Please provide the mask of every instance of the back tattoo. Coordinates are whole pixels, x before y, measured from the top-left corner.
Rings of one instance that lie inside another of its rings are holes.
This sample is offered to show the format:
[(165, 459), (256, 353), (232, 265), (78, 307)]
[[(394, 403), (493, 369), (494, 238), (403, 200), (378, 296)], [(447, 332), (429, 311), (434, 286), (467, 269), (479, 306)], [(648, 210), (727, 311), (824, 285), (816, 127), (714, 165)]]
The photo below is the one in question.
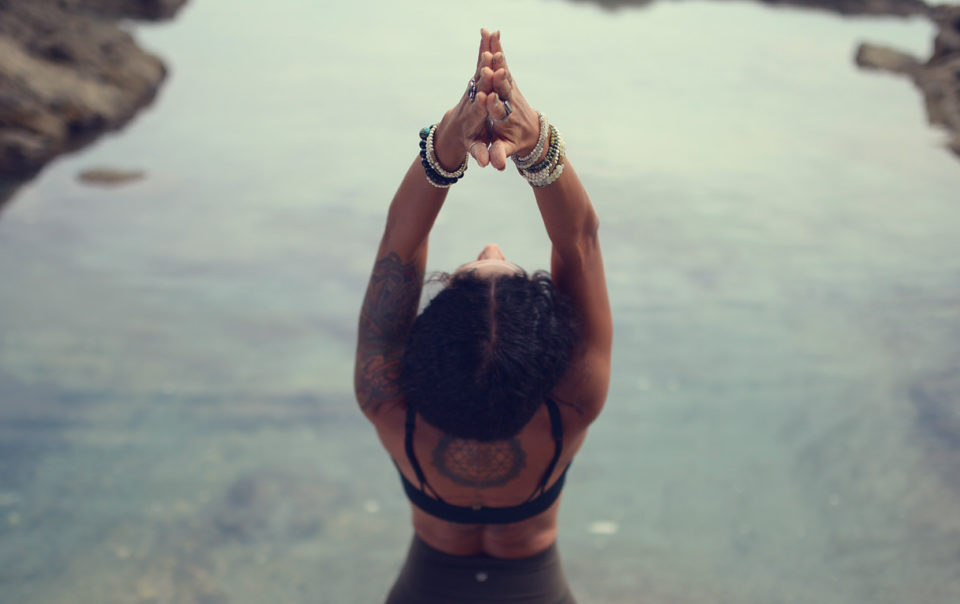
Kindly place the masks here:
[(525, 466), (525, 454), (517, 438), (493, 442), (482, 442), (443, 435), (433, 452), (432, 459), (434, 465), (441, 474), (460, 485), (480, 488), (502, 486), (517, 476)]

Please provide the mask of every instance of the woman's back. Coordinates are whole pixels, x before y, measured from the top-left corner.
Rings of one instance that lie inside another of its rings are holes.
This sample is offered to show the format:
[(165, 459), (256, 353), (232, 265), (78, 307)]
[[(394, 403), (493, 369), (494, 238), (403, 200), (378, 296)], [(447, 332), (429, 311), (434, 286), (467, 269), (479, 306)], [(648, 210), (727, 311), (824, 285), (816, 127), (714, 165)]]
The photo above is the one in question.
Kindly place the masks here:
[[(488, 442), (451, 437), (420, 419), (416, 419), (412, 437), (412, 457), (407, 450), (407, 411), (398, 410), (376, 423), (378, 435), (408, 486), (418, 491), (441, 511), (446, 510), (454, 517), (467, 515), (457, 521), (444, 519), (411, 501), (414, 529), (426, 543), (442, 551), (457, 555), (487, 555), (504, 558), (522, 558), (542, 551), (555, 541), (559, 497), (545, 502), (560, 487), (567, 468), (584, 440), (586, 432), (581, 415), (574, 407), (550, 400), (557, 413), (553, 421), (547, 402), (542, 405), (521, 432), (510, 438)], [(464, 522), (474, 509), (479, 516), (495, 517), (488, 523)], [(422, 489), (414, 464), (420, 465), (427, 486)], [(544, 511), (530, 515), (534, 509), (545, 505)]]

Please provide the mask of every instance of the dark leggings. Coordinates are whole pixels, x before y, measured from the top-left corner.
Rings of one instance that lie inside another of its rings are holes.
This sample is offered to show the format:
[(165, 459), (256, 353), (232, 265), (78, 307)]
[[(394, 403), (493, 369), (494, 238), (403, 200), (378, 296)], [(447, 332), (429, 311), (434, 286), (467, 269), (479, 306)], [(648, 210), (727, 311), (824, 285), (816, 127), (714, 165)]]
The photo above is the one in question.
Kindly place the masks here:
[(484, 556), (454, 556), (432, 548), (415, 535), (405, 563), (387, 599), (385, 604), (491, 604), (499, 602), (509, 602), (513, 604), (575, 604), (563, 573), (555, 544), (546, 550), (533, 556), (519, 559), (507, 559)]

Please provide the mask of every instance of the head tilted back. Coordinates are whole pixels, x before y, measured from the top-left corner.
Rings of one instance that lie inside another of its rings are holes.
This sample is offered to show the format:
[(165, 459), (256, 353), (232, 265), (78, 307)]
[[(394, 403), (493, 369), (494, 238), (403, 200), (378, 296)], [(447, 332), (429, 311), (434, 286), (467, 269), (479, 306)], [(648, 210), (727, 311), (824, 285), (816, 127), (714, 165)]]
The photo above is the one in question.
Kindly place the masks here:
[(530, 277), (524, 274), (483, 278), (471, 273), (455, 276), (416, 319), (405, 349), (402, 368), (402, 386), (407, 403), (413, 405), (424, 420), (452, 436), (488, 441), (509, 438), (523, 428), (566, 370), (576, 335), (574, 316), (570, 304), (556, 289), (547, 273), (539, 272)]

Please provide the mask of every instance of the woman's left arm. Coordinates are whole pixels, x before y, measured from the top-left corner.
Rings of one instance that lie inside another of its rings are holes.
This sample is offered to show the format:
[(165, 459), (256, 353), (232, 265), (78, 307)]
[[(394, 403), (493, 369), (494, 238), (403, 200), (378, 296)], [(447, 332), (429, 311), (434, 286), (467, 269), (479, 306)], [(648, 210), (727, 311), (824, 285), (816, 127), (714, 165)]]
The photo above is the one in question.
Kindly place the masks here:
[[(355, 368), (355, 394), (363, 412), (372, 420), (382, 410), (404, 404), (399, 385), (400, 365), (405, 341), (416, 316), (427, 258), (428, 236), (447, 195), (447, 189), (434, 186), (428, 181), (419, 155), (409, 168), (390, 205), (385, 228), (360, 313)], [(474, 98), (466, 92), (456, 107), (445, 114), (435, 133), (435, 148), (437, 159), (445, 171), (455, 171), (470, 150), (480, 166), (488, 164), (485, 93), (481, 91)], [(477, 89), (482, 86), (480, 69), (490, 58), (490, 33), (483, 29), (476, 73)]]
[(407, 172), (390, 206), (385, 229), (381, 240), (360, 313), (355, 366), (355, 394), (362, 410), (371, 420), (386, 406), (395, 406), (402, 402), (399, 386), (400, 364), (404, 343), (415, 318), (421, 291), (427, 255), (428, 235), (447, 194), (447, 189), (436, 188), (428, 183), (418, 156)]

